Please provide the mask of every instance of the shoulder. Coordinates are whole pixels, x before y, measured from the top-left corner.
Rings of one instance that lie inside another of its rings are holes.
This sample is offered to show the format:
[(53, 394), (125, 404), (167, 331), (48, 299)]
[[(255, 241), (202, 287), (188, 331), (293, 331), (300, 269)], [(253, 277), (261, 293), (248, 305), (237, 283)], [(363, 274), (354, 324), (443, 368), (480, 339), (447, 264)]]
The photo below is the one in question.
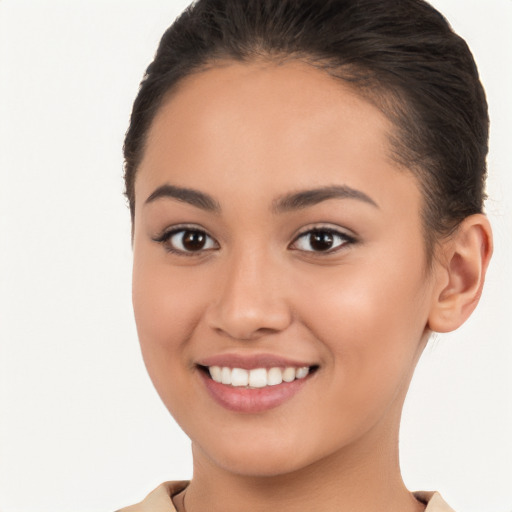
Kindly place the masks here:
[(165, 482), (152, 491), (144, 500), (137, 504), (123, 508), (115, 512), (176, 512), (175, 508), (172, 501), (172, 496), (177, 494), (183, 490), (188, 485), (189, 481), (176, 481), (172, 482)]
[(416, 498), (419, 501), (427, 505), (425, 512), (454, 512), (454, 510), (446, 503), (438, 492), (417, 491), (413, 493)]

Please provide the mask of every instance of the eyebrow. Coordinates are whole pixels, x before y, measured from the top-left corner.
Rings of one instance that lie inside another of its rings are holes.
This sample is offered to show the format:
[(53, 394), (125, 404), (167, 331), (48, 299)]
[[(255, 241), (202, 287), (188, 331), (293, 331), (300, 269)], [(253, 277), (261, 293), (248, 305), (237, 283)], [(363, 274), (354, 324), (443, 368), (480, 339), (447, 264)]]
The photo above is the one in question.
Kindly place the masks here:
[(371, 198), (363, 192), (344, 185), (334, 185), (315, 189), (299, 191), (295, 193), (287, 194), (274, 201), (273, 206), (273, 211), (277, 213), (282, 213), (300, 209), (315, 205), (324, 201), (332, 199), (355, 199), (366, 203), (378, 208), (378, 204)]
[[(314, 189), (310, 189), (287, 194), (273, 201), (272, 210), (276, 213), (282, 213), (309, 207), (330, 199), (356, 199), (378, 208), (377, 203), (363, 192), (344, 185), (335, 185)], [(145, 205), (161, 198), (169, 198), (184, 202), (209, 212), (220, 213), (221, 209), (220, 205), (214, 198), (207, 194), (194, 189), (180, 187), (168, 184), (164, 184), (156, 189), (146, 200)]]
[(201, 209), (210, 212), (219, 213), (221, 209), (219, 203), (209, 195), (193, 189), (180, 187), (168, 184), (164, 184), (156, 189), (146, 200), (145, 205), (161, 198), (169, 198), (184, 202)]

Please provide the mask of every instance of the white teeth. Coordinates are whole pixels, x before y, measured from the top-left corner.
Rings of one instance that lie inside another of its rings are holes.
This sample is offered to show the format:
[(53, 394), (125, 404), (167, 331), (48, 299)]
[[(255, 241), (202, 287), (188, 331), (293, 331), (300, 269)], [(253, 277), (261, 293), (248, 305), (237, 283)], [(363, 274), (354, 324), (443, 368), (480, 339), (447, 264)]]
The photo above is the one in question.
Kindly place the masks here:
[(296, 378), (298, 379), (302, 379), (306, 377), (308, 375), (309, 371), (309, 367), (301, 367), (296, 370)]
[(231, 385), (239, 387), (243, 386), (247, 386), (249, 383), (249, 373), (247, 370), (238, 368), (233, 368), (231, 372)]
[(218, 366), (211, 366), (213, 367), (209, 367), (209, 371), (210, 375), (214, 381), (221, 383), (222, 379), (222, 371), (220, 367)]
[(288, 367), (284, 369), (283, 374), (283, 381), (287, 382), (291, 382), (295, 380), (296, 374), (296, 369), (292, 367)]
[(253, 369), (249, 371), (249, 386), (255, 388), (259, 388), (267, 386), (267, 370), (264, 368), (256, 368), (258, 369)]
[(222, 384), (227, 384), (225, 385), (231, 384), (231, 369), (227, 367), (223, 367), (221, 371), (221, 380)]
[(306, 366), (297, 368), (293, 367), (288, 367), (284, 368), (274, 367), (268, 369), (264, 368), (258, 368), (249, 370), (238, 368), (212, 366), (208, 368), (211, 378), (216, 382), (237, 387), (264, 388), (262, 387), (278, 385), (284, 382), (288, 383), (298, 379), (303, 379), (309, 374), (310, 368)]
[(281, 384), (283, 380), (283, 375), (281, 369), (277, 367), (268, 370), (267, 377), (267, 384), (270, 386)]

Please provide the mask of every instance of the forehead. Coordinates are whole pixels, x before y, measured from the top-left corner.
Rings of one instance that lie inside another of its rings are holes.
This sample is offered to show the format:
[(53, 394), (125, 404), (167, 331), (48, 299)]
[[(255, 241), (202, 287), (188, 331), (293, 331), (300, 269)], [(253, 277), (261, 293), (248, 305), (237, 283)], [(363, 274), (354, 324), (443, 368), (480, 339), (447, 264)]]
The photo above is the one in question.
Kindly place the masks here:
[(213, 195), (249, 194), (268, 198), (269, 194), (277, 195), (284, 189), (340, 184), (358, 188), (368, 188), (378, 194), (383, 181), (398, 182), (405, 179), (407, 186), (416, 186), (409, 173), (402, 172), (391, 157), (389, 135), (394, 128), (382, 113), (343, 82), (305, 63), (291, 62), (280, 65), (262, 62), (247, 63), (226, 63), (192, 75), (183, 80), (169, 95), (157, 114), (149, 131), (145, 153), (136, 179), (136, 196), (143, 200), (152, 190), (166, 181), (182, 186), (207, 189)]

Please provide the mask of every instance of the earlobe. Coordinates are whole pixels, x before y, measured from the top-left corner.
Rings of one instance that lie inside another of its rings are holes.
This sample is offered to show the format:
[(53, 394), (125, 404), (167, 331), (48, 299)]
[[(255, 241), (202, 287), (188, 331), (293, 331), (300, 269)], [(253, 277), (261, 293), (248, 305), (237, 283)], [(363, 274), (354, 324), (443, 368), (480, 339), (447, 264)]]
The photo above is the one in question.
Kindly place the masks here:
[(455, 233), (447, 240), (440, 245), (440, 267), (437, 273), (436, 290), (434, 290), (433, 301), (428, 321), (428, 327), (434, 332), (450, 332), (462, 325), (471, 314), (478, 303), (481, 295), (487, 269), (492, 253), (492, 231), (487, 217), (482, 214), (476, 214), (468, 217), (462, 222)]

